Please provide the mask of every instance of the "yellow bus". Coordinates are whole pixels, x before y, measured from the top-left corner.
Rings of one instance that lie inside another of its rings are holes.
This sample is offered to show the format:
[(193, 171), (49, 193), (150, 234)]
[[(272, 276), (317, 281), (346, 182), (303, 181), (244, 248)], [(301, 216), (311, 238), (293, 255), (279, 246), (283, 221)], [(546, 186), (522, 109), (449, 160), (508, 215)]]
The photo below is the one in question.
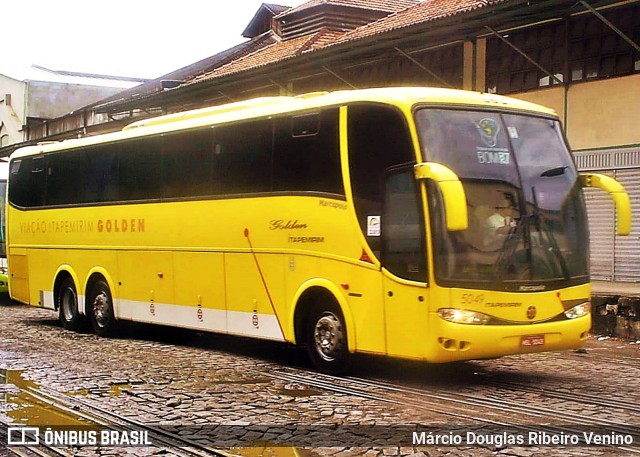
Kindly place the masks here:
[(8, 293), (8, 279), (6, 253), (6, 228), (5, 217), (6, 213), (5, 209), (6, 201), (6, 194), (8, 175), (8, 167), (9, 167), (7, 158), (0, 159), (0, 294), (4, 294)]
[(57, 310), (64, 328), (79, 329), (87, 320), (99, 336), (115, 335), (120, 321), (137, 321), (281, 341), (305, 346), (317, 369), (328, 372), (342, 372), (355, 352), (434, 362), (500, 357), (509, 354), (577, 348), (585, 343), (591, 322), (587, 224), (582, 188), (595, 185), (611, 193), (618, 211), (618, 232), (630, 232), (629, 198), (617, 182), (602, 175), (578, 175), (555, 113), (540, 106), (499, 96), (453, 90), (403, 87), (316, 93), (293, 97), (267, 97), (138, 121), (118, 132), (20, 149), (11, 156), (8, 192), (8, 244), (11, 297), (25, 303)]

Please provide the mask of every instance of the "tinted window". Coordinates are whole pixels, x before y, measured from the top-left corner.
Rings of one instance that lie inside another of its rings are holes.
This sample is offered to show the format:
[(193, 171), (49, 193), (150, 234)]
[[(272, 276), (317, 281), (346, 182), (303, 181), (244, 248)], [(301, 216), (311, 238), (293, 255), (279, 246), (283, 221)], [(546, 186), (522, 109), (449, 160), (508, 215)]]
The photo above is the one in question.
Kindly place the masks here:
[(316, 113), (312, 114), (309, 114), (294, 116), (290, 118), (291, 132), (291, 136), (295, 137), (308, 136), (314, 136), (318, 134), (320, 129), (320, 115)]
[(275, 130), (273, 164), (273, 191), (315, 191), (339, 194), (344, 194), (340, 163), (338, 109), (331, 109), (318, 113), (276, 119)]
[(423, 282), (427, 281), (426, 268), (426, 253), (424, 239), (424, 220), (421, 210), (419, 188), (414, 177), (413, 167), (402, 168), (402, 170), (389, 175), (386, 184), (385, 212), (382, 219), (384, 240), (383, 261), (384, 267), (401, 278)]
[(84, 175), (83, 171), (86, 154), (82, 151), (71, 151), (64, 154), (51, 154), (46, 157), (47, 166), (46, 201), (47, 205), (57, 205), (73, 203), (84, 200), (86, 195), (86, 189), (82, 186), (78, 186), (78, 179)]
[(266, 119), (159, 135), (52, 153), (45, 156), (13, 160), (11, 168), (11, 202), (20, 206), (58, 205), (143, 200), (149, 200), (288, 191), (316, 191), (344, 194), (341, 174), (339, 144), (338, 109), (330, 109), (323, 112), (283, 117), (277, 120), (277, 131), (274, 137), (274, 120)]
[(272, 124), (272, 120), (260, 120), (234, 125), (215, 127), (214, 132), (214, 166), (215, 194), (227, 194), (269, 192), (271, 188)]
[[(384, 181), (385, 173), (389, 168), (401, 164), (415, 162), (415, 158), (407, 126), (403, 117), (399, 111), (385, 106), (369, 104), (349, 107), (348, 120), (349, 168), (354, 201), (357, 214), (363, 233), (367, 234), (367, 222), (369, 217), (378, 216), (382, 214)], [(380, 249), (379, 237), (373, 236), (367, 238), (374, 253)]]
[(89, 147), (84, 153), (84, 167), (81, 174), (74, 178), (83, 184), (78, 203), (100, 202), (111, 202), (117, 200), (118, 191), (117, 187), (118, 183), (118, 163), (117, 148), (112, 144)]
[(11, 202), (18, 206), (27, 207), (44, 205), (46, 178), (44, 156), (38, 157), (26, 157), (12, 161), (10, 167), (10, 175), (11, 183), (9, 189), (9, 198)]
[(425, 160), (445, 164), (454, 170), (459, 177), (463, 178), (467, 177), (502, 180), (507, 176), (511, 179), (517, 177), (516, 162), (512, 153), (508, 132), (499, 113), (429, 109), (418, 111), (417, 118), (421, 128), (431, 134), (422, 136), (423, 142), (423, 151)]
[(118, 200), (130, 200), (153, 199), (159, 197), (161, 188), (160, 179), (160, 138), (156, 137), (123, 142), (118, 145)]
[(161, 196), (167, 198), (205, 196), (214, 194), (213, 168), (215, 156), (214, 158), (213, 129), (206, 129), (165, 135), (161, 138), (162, 146), (162, 185)]
[(0, 183), (0, 247), (0, 257), (6, 257), (6, 217), (5, 202), (7, 182), (3, 180)]
[(436, 276), (445, 284), (464, 281), (471, 287), (518, 290), (523, 282), (539, 282), (545, 286), (555, 283), (559, 287), (584, 282), (588, 272), (588, 239), (585, 210), (578, 176), (563, 138), (559, 121), (531, 116), (475, 111), (424, 109), (416, 113), (418, 131), (422, 142), (424, 159), (445, 164), (460, 177), (465, 190), (469, 227), (462, 231), (450, 232), (445, 229), (444, 210), (437, 191), (430, 191), (432, 224), (437, 251), (435, 256)]

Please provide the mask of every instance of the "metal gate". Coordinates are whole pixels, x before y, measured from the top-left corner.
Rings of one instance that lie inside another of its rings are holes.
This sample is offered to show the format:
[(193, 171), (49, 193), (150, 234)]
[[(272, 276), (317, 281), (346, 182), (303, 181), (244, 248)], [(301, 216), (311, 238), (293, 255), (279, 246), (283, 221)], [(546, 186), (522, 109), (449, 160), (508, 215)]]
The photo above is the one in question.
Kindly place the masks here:
[(601, 151), (590, 153), (576, 153), (576, 162), (580, 171), (592, 171), (612, 176), (624, 186), (630, 197), (632, 210), (632, 230), (629, 236), (616, 236), (615, 231), (615, 212), (613, 202), (610, 196), (601, 190), (588, 188), (584, 189), (589, 221), (590, 238), (591, 276), (593, 280), (600, 280), (630, 282), (640, 282), (640, 203), (640, 149)]
[(630, 197), (633, 217), (632, 222), (632, 229), (630, 235), (626, 236), (615, 236), (614, 245), (614, 280), (626, 282), (640, 282), (640, 224), (638, 220), (640, 207), (640, 169), (625, 169), (621, 170), (617, 170), (615, 174), (616, 179), (624, 186)]

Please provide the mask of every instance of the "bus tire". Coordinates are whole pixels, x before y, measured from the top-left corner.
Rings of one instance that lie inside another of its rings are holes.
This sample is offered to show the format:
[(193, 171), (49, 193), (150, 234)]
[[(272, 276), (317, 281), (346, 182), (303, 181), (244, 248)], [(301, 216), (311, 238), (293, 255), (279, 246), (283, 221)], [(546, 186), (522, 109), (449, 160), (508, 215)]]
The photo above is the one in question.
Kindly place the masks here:
[(347, 371), (349, 356), (346, 328), (342, 314), (337, 307), (317, 307), (312, 310), (308, 317), (306, 329), (306, 349), (309, 357), (316, 368), (321, 372), (329, 374), (342, 374)]
[(102, 278), (93, 284), (91, 288), (91, 293), (88, 298), (90, 319), (94, 332), (101, 337), (111, 337), (116, 335), (117, 331), (117, 321), (114, 312), (112, 296), (108, 285)]
[(66, 276), (62, 281), (57, 292), (56, 300), (59, 313), (59, 318), (61, 323), (65, 329), (75, 331), (82, 330), (86, 322), (84, 316), (80, 315), (78, 308), (78, 300), (76, 287), (72, 277)]

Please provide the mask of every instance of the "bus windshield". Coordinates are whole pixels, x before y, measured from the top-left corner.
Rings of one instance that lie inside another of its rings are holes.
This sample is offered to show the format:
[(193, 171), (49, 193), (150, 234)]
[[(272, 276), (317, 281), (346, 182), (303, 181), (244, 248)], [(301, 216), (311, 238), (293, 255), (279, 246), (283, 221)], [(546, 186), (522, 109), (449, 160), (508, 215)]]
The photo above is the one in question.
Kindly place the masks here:
[(458, 175), (465, 189), (469, 219), (469, 228), (456, 233), (445, 229), (443, 204), (434, 185), (429, 191), (436, 281), (444, 285), (499, 290), (534, 291), (585, 283), (588, 279), (588, 239), (585, 208), (577, 173), (564, 140), (559, 122), (554, 119), (507, 113), (424, 108), (415, 112), (424, 160), (445, 164)]

